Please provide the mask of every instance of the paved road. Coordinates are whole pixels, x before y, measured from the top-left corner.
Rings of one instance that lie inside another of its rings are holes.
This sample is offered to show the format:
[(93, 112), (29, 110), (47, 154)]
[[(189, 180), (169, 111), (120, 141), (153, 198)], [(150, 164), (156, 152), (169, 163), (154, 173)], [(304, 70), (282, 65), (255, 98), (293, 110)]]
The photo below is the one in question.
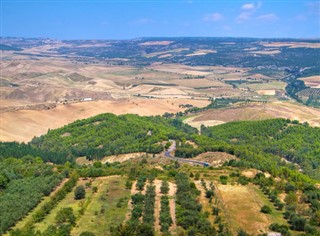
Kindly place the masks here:
[(175, 157), (170, 154), (172, 152), (176, 149), (176, 141), (174, 140), (169, 140), (172, 144), (164, 153), (164, 154), (166, 157), (180, 162), (189, 163), (205, 166), (210, 166), (210, 164), (209, 163), (195, 160), (179, 158)]

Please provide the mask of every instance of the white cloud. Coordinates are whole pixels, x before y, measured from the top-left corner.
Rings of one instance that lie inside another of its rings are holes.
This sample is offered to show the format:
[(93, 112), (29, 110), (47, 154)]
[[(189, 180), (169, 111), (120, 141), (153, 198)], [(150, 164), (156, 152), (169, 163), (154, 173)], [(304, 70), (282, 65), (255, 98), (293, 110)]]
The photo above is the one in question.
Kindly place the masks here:
[(257, 4), (253, 3), (247, 3), (242, 5), (241, 9), (247, 11), (252, 11), (257, 9), (261, 7), (262, 3), (260, 2), (261, 1), (257, 2)]
[(279, 19), (277, 15), (273, 13), (268, 13), (270, 14), (266, 14), (258, 16), (257, 19), (263, 20), (266, 21), (274, 21)]
[(210, 14), (206, 14), (203, 18), (204, 21), (208, 21), (215, 22), (219, 21), (223, 19), (223, 15), (219, 13), (214, 13)]
[(244, 10), (251, 10), (255, 9), (255, 7), (253, 3), (249, 3), (242, 5), (241, 9), (242, 8)]
[(236, 22), (239, 23), (243, 23), (245, 21), (249, 20), (251, 17), (255, 12), (258, 9), (262, 6), (262, 3), (260, 1), (255, 4), (256, 3), (249, 3), (243, 4), (241, 8), (241, 12), (236, 19)]

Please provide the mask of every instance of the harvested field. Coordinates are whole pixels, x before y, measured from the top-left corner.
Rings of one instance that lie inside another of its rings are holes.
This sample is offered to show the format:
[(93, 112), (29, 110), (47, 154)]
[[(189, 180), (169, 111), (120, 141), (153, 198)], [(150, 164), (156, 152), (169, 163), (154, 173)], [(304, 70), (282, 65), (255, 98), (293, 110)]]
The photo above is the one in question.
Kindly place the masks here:
[(201, 107), (206, 106), (210, 102), (206, 100), (178, 99), (127, 99), (129, 100), (105, 101), (98, 101), (77, 103), (57, 106), (57, 108), (49, 110), (24, 110), (2, 113), (0, 119), (1, 123), (0, 132), (1, 136), (0, 141), (13, 141), (26, 142), (31, 140), (35, 136), (39, 136), (46, 133), (48, 129), (52, 129), (61, 127), (76, 120), (90, 117), (102, 113), (110, 112), (116, 114), (127, 114), (129, 113), (143, 115), (160, 115), (169, 112), (175, 113), (186, 109), (178, 106), (181, 104), (193, 104), (194, 106)]
[(239, 106), (235, 106), (230, 108), (218, 109), (214, 109), (206, 111), (202, 113), (191, 119), (186, 119), (185, 122), (195, 127), (199, 127), (199, 123), (210, 126), (211, 125), (217, 125), (222, 123), (227, 122), (242, 120), (260, 120), (274, 118), (286, 118), (294, 120), (294, 119), (298, 120), (302, 122), (307, 122), (313, 126), (320, 126), (320, 113), (319, 109), (304, 106), (297, 103), (289, 102), (271, 102), (273, 103), (252, 104), (248, 104)]
[(303, 80), (307, 86), (309, 86), (313, 88), (320, 88), (320, 76), (312, 76), (308, 77), (300, 78), (300, 80)]
[(188, 124), (200, 130), (201, 125), (209, 126), (213, 126), (218, 125), (225, 123), (224, 121), (219, 120), (207, 119), (197, 120), (198, 116), (194, 117), (191, 117), (184, 120), (184, 123)]
[(315, 43), (297, 42), (272, 42), (268, 43), (261, 43), (263, 46), (268, 47), (282, 47), (299, 48), (303, 47), (308, 48), (320, 48), (320, 43)]
[(197, 50), (192, 53), (190, 54), (185, 55), (189, 57), (192, 56), (198, 56), (205, 55), (209, 53), (217, 53), (217, 51), (213, 50)]
[(267, 55), (272, 55), (277, 54), (282, 52), (279, 50), (267, 50), (265, 51), (252, 51), (248, 53), (254, 54)]
[(142, 46), (158, 45), (168, 45), (174, 42), (175, 41), (146, 41), (148, 42), (140, 43), (138, 44)]
[(276, 95), (276, 90), (258, 90), (256, 91), (259, 95), (263, 95), (272, 96)]

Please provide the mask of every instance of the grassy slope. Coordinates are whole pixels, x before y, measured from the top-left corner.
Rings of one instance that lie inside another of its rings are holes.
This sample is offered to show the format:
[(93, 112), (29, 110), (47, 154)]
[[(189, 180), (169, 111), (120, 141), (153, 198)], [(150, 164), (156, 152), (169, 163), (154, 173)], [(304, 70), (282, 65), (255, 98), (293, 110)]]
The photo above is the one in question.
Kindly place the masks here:
[[(86, 189), (86, 198), (83, 200), (75, 200), (74, 197), (74, 191), (68, 193), (66, 197), (60, 202), (58, 204), (44, 219), (44, 220), (36, 224), (35, 225), (35, 230), (43, 231), (47, 229), (48, 226), (56, 224), (55, 223), (55, 218), (57, 214), (57, 213), (61, 208), (70, 207), (72, 208), (74, 213), (76, 217), (79, 217), (79, 211), (81, 207), (81, 204), (85, 204), (86, 201), (89, 201), (92, 195), (92, 190)], [(80, 179), (77, 184), (77, 186), (82, 185), (86, 185), (84, 184), (90, 181), (86, 180)]]

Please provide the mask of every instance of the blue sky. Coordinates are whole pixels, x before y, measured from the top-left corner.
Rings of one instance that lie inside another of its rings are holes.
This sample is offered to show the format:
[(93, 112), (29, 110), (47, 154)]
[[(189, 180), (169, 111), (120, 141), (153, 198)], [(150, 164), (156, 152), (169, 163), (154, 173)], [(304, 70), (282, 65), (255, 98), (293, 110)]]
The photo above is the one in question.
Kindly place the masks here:
[(232, 1), (212, 0), (203, 1), (197, 0), (178, 0), (174, 1), (164, 0), (147, 0), (141, 1), (125, 0), (104, 0), (94, 1), (84, 0), (46, 1), (36, 0), (32, 1), (14, 0), (1, 0), (1, 36), (35, 37), (46, 37), (58, 39), (127, 39), (148, 36), (203, 36), (222, 37), (226, 36), (239, 37), (279, 37), (302, 38), (320, 38), (320, 1), (287, 0), (243, 1)]

